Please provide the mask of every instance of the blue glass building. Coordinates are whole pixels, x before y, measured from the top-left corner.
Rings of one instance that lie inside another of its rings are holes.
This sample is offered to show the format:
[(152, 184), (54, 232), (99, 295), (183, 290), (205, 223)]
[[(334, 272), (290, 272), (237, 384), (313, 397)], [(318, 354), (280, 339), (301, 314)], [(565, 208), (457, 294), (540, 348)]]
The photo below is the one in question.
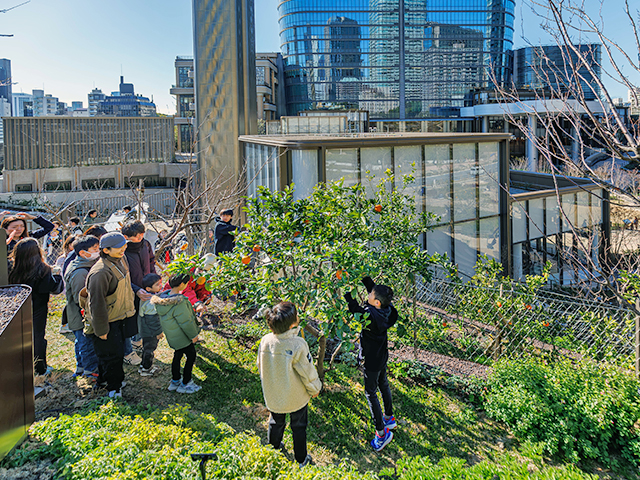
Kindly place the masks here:
[(492, 69), (499, 83), (509, 80), (512, 69), (511, 49), (513, 36), (514, 0), (384, 0), (283, 0), (279, 5), (279, 15), (281, 47), (285, 65), (285, 81), (288, 115), (295, 115), (300, 111), (327, 108), (368, 110), (372, 119), (396, 120), (446, 118), (458, 116), (466, 95), (470, 90), (490, 87)]

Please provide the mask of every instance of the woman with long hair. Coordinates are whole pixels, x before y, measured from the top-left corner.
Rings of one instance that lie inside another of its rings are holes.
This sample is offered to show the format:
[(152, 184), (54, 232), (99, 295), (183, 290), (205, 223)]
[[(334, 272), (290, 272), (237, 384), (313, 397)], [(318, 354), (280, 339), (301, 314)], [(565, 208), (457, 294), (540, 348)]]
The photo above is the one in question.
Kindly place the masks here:
[(28, 284), (32, 289), (34, 356), (34, 369), (37, 376), (51, 373), (52, 369), (46, 365), (46, 352), (47, 342), (45, 338), (45, 334), (50, 294), (58, 294), (62, 292), (64, 285), (62, 276), (54, 272), (51, 267), (44, 260), (43, 252), (35, 238), (25, 238), (17, 242), (12, 252), (13, 267), (9, 275), (9, 284)]
[[(7, 250), (9, 254), (17, 243), (24, 238), (29, 237), (38, 239), (43, 237), (49, 233), (54, 229), (54, 225), (50, 222), (41, 216), (36, 217), (26, 213), (19, 213), (19, 214), (9, 216), (3, 219), (0, 226), (7, 232)], [(32, 232), (28, 232), (26, 220), (31, 220), (42, 228)]]

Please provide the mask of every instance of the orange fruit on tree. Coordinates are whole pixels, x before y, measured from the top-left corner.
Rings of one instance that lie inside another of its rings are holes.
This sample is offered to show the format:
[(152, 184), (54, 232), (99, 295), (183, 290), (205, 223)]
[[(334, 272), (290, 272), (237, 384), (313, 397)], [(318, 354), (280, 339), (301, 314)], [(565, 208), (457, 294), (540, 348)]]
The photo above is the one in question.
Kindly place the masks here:
[(181, 250), (184, 251), (188, 248), (188, 244), (186, 243), (181, 246)]
[(247, 255), (245, 256), (243, 256), (241, 262), (246, 265), (250, 263), (251, 259), (251, 257)]
[(259, 245), (254, 245), (253, 247), (253, 251), (256, 252), (260, 252), (261, 248)]
[(343, 275), (343, 270), (339, 269), (336, 272), (336, 278), (339, 280), (341, 280)]
[(202, 276), (196, 280), (197, 285), (204, 285), (202, 284), (206, 283), (206, 277)]
[(294, 237), (297, 237), (301, 235), (301, 232), (299, 231), (295, 231), (294, 233)]
[(232, 290), (231, 293), (233, 295), (238, 295), (239, 291), (238, 293), (238, 290)]
[(380, 213), (382, 210), (382, 205), (378, 204), (376, 206), (375, 204), (374, 210), (378, 213)]
[(497, 302), (496, 304), (498, 308), (502, 307), (502, 303), (501, 302)]

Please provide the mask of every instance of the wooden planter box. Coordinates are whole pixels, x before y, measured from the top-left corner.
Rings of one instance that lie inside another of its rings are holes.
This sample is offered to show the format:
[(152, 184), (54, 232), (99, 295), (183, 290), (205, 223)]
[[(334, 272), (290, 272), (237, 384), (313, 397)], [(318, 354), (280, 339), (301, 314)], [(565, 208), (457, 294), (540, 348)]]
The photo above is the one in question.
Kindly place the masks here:
[(0, 287), (0, 302), (6, 307), (13, 299), (14, 304), (8, 309), (14, 312), (2, 312), (0, 319), (0, 364), (2, 369), (0, 375), (0, 459), (4, 458), (12, 449), (26, 438), (28, 429), (35, 419), (34, 400), (34, 387), (32, 341), (32, 305), (30, 293), (30, 287), (24, 285)]

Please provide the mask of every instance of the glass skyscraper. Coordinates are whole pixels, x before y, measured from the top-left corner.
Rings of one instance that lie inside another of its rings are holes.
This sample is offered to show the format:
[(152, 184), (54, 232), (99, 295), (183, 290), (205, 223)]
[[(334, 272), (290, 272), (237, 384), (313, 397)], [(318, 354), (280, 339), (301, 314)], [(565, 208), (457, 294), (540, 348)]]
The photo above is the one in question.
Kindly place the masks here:
[(280, 35), (285, 66), (285, 79), (288, 115), (295, 115), (301, 111), (322, 108), (368, 109), (372, 119), (404, 120), (457, 117), (467, 94), (472, 89), (489, 87), (494, 74), (499, 83), (508, 80), (512, 70), (511, 50), (513, 36), (514, 0), (283, 0), (279, 6)]

